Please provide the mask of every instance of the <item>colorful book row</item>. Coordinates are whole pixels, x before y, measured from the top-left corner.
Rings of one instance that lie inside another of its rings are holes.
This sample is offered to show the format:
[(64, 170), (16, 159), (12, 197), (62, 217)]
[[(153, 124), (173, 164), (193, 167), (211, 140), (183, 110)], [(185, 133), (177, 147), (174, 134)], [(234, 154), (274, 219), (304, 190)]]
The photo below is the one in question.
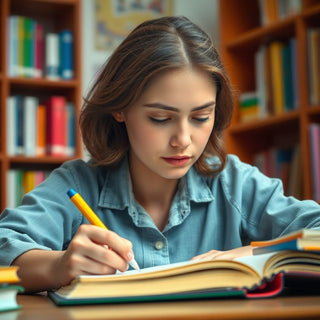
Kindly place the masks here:
[(296, 14), (302, 10), (303, 4), (303, 0), (259, 0), (260, 17), (261, 25), (266, 25), (284, 18), (288, 16)]
[(276, 147), (268, 149), (256, 154), (254, 158), (254, 165), (258, 167), (264, 174), (272, 178), (278, 178), (282, 180), (285, 194), (288, 195), (295, 196), (296, 198), (303, 199), (302, 176), (302, 171), (301, 154), (299, 145), (294, 147), (282, 148), (276, 148)]
[(10, 169), (7, 173), (7, 207), (14, 208), (20, 205), (22, 201), (24, 195), (32, 190), (38, 185), (46, 179), (50, 172), (46, 171), (37, 170), (37, 171), (28, 170)]
[(309, 89), (309, 102), (311, 106), (320, 105), (320, 27), (316, 28), (312, 28), (308, 29), (307, 33), (308, 67)]
[(309, 126), (310, 148), (310, 152), (312, 177), (312, 181), (313, 199), (319, 202), (320, 202), (320, 123), (313, 123)]
[(33, 157), (46, 155), (55, 156), (72, 157), (75, 152), (75, 111), (73, 103), (67, 101), (64, 96), (52, 96), (44, 103), (40, 103), (38, 98), (33, 96), (27, 96), (15, 95), (9, 97), (7, 103), (7, 151), (9, 156), (21, 155)]
[(257, 52), (255, 57), (256, 79), (256, 89), (259, 101), (259, 108), (257, 117), (264, 117), (272, 115), (278, 115), (298, 108), (299, 102), (297, 79), (297, 47), (295, 38), (292, 38), (285, 42), (274, 41), (267, 45), (261, 46)]
[(69, 30), (63, 30), (58, 33), (50, 33), (44, 34), (44, 29), (43, 25), (28, 17), (16, 15), (8, 17), (8, 72), (10, 76), (27, 77), (36, 78), (44, 76), (49, 79), (56, 80), (61, 79), (68, 80), (72, 79), (74, 75), (73, 64), (73, 33)]

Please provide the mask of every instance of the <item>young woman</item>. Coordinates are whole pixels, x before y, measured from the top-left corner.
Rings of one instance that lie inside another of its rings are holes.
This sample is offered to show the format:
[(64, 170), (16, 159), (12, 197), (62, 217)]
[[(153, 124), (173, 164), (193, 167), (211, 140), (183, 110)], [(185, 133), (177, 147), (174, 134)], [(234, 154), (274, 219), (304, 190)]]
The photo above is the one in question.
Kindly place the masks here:
[[(227, 75), (212, 41), (200, 28), (184, 17), (167, 17), (143, 23), (131, 32), (109, 59), (85, 101), (80, 120), (83, 141), (91, 156), (90, 162), (78, 160), (68, 162), (52, 172), (46, 181), (25, 196), (21, 207), (5, 210), (0, 217), (0, 264), (5, 265), (18, 265), (23, 285), (29, 292), (57, 288), (67, 284), (79, 274), (105, 274), (126, 270), (133, 256), (141, 268), (194, 259), (232, 257), (251, 254), (250, 241), (273, 238), (300, 228), (320, 228), (320, 206), (314, 201), (301, 201), (284, 196), (281, 181), (265, 177), (256, 168), (241, 162), (236, 156), (225, 154), (221, 137), (224, 129), (228, 127), (232, 114), (232, 92)], [(66, 195), (70, 188), (77, 190), (111, 231), (90, 225)]]

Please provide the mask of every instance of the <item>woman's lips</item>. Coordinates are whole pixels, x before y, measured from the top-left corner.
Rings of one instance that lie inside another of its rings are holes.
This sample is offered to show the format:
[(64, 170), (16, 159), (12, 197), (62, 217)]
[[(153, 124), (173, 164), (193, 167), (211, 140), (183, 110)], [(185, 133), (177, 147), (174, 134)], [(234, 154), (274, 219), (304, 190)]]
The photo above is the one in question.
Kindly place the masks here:
[(189, 162), (189, 160), (192, 158), (188, 156), (176, 156), (174, 157), (163, 157), (164, 160), (168, 163), (174, 166), (182, 166)]

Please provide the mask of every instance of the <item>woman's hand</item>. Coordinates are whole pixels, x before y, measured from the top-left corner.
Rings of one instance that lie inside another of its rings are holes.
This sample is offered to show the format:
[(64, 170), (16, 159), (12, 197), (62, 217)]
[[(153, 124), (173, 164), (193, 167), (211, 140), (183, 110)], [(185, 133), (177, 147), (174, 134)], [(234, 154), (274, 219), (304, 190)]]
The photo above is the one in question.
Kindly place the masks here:
[(203, 254), (194, 257), (190, 260), (205, 260), (224, 259), (232, 259), (244, 256), (248, 256), (252, 255), (252, 251), (253, 247), (249, 246), (243, 246), (245, 247), (241, 247), (225, 251), (222, 251), (212, 250)]
[(84, 274), (111, 274), (116, 272), (116, 270), (123, 271), (127, 270), (129, 261), (133, 258), (132, 243), (111, 231), (90, 225), (81, 225), (69, 245), (68, 249), (64, 251), (60, 251), (40, 250), (36, 249), (27, 251), (16, 258), (12, 265), (20, 266), (18, 273), (21, 280), (20, 284), (24, 287), (27, 292), (34, 292), (59, 288), (70, 283), (76, 276)]
[(94, 226), (85, 224), (80, 226), (77, 232), (69, 245), (68, 249), (63, 254), (58, 262), (57, 267), (61, 276), (60, 282), (61, 286), (67, 284), (77, 276), (84, 274), (113, 274), (118, 270), (122, 272), (128, 270), (128, 262), (133, 258), (132, 243), (111, 231)]

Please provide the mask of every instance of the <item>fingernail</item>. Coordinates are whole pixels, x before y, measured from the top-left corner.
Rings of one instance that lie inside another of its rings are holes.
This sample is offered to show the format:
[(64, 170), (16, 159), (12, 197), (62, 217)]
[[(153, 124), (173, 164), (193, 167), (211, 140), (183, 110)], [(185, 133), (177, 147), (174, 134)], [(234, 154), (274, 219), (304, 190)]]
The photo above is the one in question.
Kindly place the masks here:
[(133, 255), (132, 252), (129, 252), (127, 255), (128, 261), (131, 261), (133, 259)]

